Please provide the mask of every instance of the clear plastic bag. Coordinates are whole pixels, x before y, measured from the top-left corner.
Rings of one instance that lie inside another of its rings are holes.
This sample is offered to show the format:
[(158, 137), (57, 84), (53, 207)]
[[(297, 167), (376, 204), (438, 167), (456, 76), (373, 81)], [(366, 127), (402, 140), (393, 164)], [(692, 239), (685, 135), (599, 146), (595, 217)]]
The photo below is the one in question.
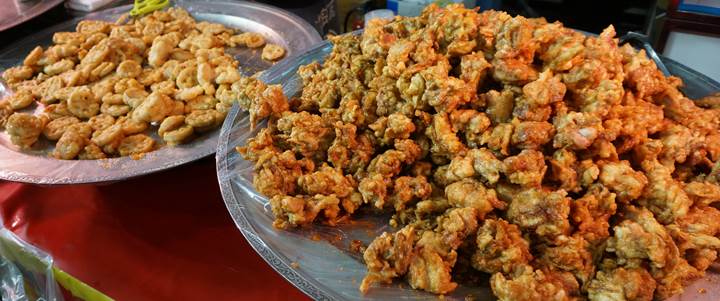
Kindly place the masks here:
[(60, 301), (65, 300), (55, 280), (53, 269), (53, 259), (50, 255), (35, 247), (23, 241), (12, 232), (4, 227), (0, 217), (0, 299), (12, 301)]

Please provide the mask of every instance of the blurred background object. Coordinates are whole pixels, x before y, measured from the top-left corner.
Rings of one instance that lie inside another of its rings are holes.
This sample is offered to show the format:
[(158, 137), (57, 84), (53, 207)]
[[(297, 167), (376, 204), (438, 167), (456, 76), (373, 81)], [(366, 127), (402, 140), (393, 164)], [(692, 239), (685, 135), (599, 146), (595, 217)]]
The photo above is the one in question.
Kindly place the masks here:
[(664, 55), (676, 60), (720, 82), (720, 60), (717, 59), (717, 55), (720, 51), (720, 0), (670, 0), (666, 5), (666, 16), (653, 29), (656, 40), (655, 47)]
[(337, 8), (339, 4), (338, 0), (296, 0), (292, 1), (270, 0), (265, 0), (263, 1), (256, 1), (259, 2), (269, 4), (289, 11), (299, 16), (315, 27), (315, 28), (323, 37), (328, 34), (337, 34), (342, 32), (339, 21)]
[(566, 26), (590, 32), (599, 32), (609, 24), (613, 24), (619, 32), (636, 31), (647, 34), (657, 10), (658, 0), (612, 0), (600, 2), (592, 2), (576, 0), (389, 0), (385, 1), (367, 0), (338, 0), (338, 15), (343, 16), (340, 21), (343, 25), (343, 31), (349, 31), (357, 28), (357, 20), (363, 20), (362, 15), (372, 10), (387, 8), (402, 16), (417, 16), (425, 6), (431, 3), (442, 5), (453, 3), (462, 3), (467, 7), (480, 7), (480, 10), (493, 9), (506, 11), (512, 14), (517, 14), (529, 17), (545, 17), (549, 22), (562, 21)]
[(30, 1), (8, 0), (0, 0), (0, 32), (22, 23), (35, 17), (55, 7), (63, 1), (61, 0), (34, 0)]

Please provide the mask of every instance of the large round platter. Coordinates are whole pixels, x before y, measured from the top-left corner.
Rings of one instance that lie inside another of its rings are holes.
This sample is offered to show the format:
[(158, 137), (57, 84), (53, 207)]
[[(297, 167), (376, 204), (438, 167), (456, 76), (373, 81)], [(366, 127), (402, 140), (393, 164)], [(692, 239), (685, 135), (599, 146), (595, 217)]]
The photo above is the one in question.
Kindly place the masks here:
[[(46, 156), (53, 146), (41, 141), (30, 151), (21, 151), (11, 143), (6, 133), (0, 133), (0, 179), (22, 182), (45, 184), (65, 184), (90, 183), (120, 180), (167, 169), (211, 155), (216, 149), (219, 129), (199, 136), (190, 143), (174, 147), (163, 147), (138, 159), (126, 157), (98, 160), (76, 161), (58, 160)], [(306, 22), (298, 17), (273, 7), (256, 3), (211, 1), (175, 1), (171, 4), (187, 9), (198, 20), (216, 22), (239, 30), (261, 33), (269, 41), (283, 46), (288, 52), (288, 56), (304, 51), (322, 40), (318, 33)], [(12, 45), (7, 52), (0, 54), (0, 70), (20, 63), (26, 54), (37, 45), (47, 46), (51, 41), (54, 32), (73, 30), (78, 22), (84, 19), (96, 19), (113, 21), (131, 9), (131, 5), (106, 10), (60, 24), (37, 33)], [(260, 58), (260, 50), (243, 48), (229, 50), (240, 63), (240, 69), (246, 76), (266, 69), (273, 65)], [(0, 85), (0, 97), (9, 92)], [(156, 127), (151, 127), (149, 134), (155, 135)], [(38, 107), (33, 110), (42, 111)]]
[[(439, 300), (437, 295), (412, 290), (409, 286), (397, 283), (380, 287), (374, 287), (365, 295), (361, 294), (358, 287), (366, 271), (361, 255), (351, 250), (350, 241), (359, 240), (366, 245), (383, 231), (394, 232), (387, 224), (388, 218), (361, 214), (353, 218), (354, 222), (346, 223), (333, 227), (318, 225), (287, 231), (275, 230), (272, 225), (273, 217), (268, 201), (252, 187), (253, 163), (244, 160), (235, 150), (236, 146), (243, 144), (258, 131), (250, 131), (248, 114), (239, 110), (236, 105), (228, 115), (222, 128), (216, 156), (218, 178), (225, 203), (236, 225), (253, 247), (273, 268), (290, 282), (315, 300)], [(280, 63), (266, 71), (260, 79), (270, 84), (282, 84), (285, 95), (296, 95), (302, 90), (302, 82), (295, 73), (299, 66), (324, 59), (332, 50), (332, 46), (328, 41), (303, 54)], [(688, 96), (697, 98), (720, 91), (719, 83), (670, 59), (664, 59), (671, 73), (682, 78), (687, 86), (683, 89)], [(711, 300), (720, 293), (718, 267), (709, 269), (706, 277), (695, 282), (686, 289), (684, 294), (670, 300)], [(494, 300), (487, 281), (483, 281), (480, 287), (461, 286), (450, 295), (444, 296), (445, 300), (466, 300), (468, 296), (476, 300)]]
[(3, 9), (0, 12), (0, 31), (4, 31), (31, 19), (49, 10), (63, 2), (62, 0), (32, 0), (28, 1), (8, 0), (0, 0), (0, 5)]

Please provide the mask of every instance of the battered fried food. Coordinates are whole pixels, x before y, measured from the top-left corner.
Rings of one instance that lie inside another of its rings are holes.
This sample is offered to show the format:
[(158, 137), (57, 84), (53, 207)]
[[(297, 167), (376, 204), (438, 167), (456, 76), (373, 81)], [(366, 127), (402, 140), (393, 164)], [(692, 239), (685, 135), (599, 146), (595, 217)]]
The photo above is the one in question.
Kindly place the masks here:
[[(241, 75), (238, 70), (239, 62), (225, 52), (225, 48), (239, 46), (255, 48), (266, 44), (261, 34), (247, 32), (235, 35), (235, 30), (216, 23), (198, 22), (181, 8), (172, 8), (114, 24), (102, 21), (81, 21), (74, 32), (56, 32), (53, 37), (54, 44), (46, 48), (38, 46), (27, 55), (22, 65), (8, 69), (2, 75), (2, 79), (16, 92), (0, 102), (0, 128), (6, 128), (12, 142), (22, 148), (28, 148), (36, 142), (38, 130), (49, 140), (57, 142), (52, 156), (61, 159), (91, 159), (142, 154), (156, 149), (158, 143), (144, 133), (150, 126), (161, 124), (158, 134), (167, 145), (174, 145), (190, 141), (194, 133), (202, 133), (217, 128), (234, 102), (239, 100), (245, 109), (250, 111), (254, 120), (278, 115), (288, 110), (287, 100), (277, 87), (255, 89), (257, 81)], [(283, 57), (286, 51), (279, 45), (267, 44), (262, 54), (263, 59), (274, 61)], [(86, 135), (66, 134), (66, 127), (86, 121), (91, 125), (91, 142)], [(35, 117), (13, 114), (32, 105), (36, 101), (45, 105), (44, 117)], [(123, 137), (116, 136), (121, 132), (102, 132), (115, 123), (121, 124)], [(245, 94), (261, 93), (262, 97), (252, 102), (243, 102)], [(39, 122), (48, 119), (53, 122)]]
[(720, 135), (716, 134), (720, 118), (715, 95), (696, 105), (679, 91), (680, 79), (663, 76), (646, 54), (627, 45), (619, 47), (612, 25), (596, 37), (588, 37), (555, 23), (492, 11), (479, 12), (452, 5), (442, 8), (430, 4), (419, 17), (370, 21), (362, 35), (332, 36), (333, 50), (323, 63), (312, 63), (297, 70), (304, 87), (293, 101), (279, 101), (282, 106), (268, 105), (285, 98), (260, 82), (243, 91), (243, 104), (257, 104), (253, 122), (266, 117), (268, 125), (238, 151), (255, 165), (254, 185), (269, 198), (278, 228), (305, 226), (314, 222), (333, 225), (367, 206), (369, 211), (393, 214), (389, 224), (396, 229), (373, 239), (363, 256), (369, 270), (359, 289), (366, 293), (373, 284), (404, 280), (413, 288), (447, 295), (460, 285), (452, 275), (489, 273), (492, 292), (501, 300), (659, 300), (677, 294), (716, 261), (720, 247)]

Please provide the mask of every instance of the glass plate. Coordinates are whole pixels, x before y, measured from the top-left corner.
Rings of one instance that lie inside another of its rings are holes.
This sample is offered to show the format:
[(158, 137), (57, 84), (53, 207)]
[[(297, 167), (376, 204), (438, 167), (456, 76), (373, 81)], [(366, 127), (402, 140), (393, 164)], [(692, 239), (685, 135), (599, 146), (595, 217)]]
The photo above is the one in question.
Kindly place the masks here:
[[(248, 114), (235, 107), (230, 111), (221, 130), (216, 157), (218, 178), (225, 203), (236, 225), (252, 246), (274, 269), (299, 289), (316, 300), (438, 300), (438, 296), (413, 289), (399, 281), (389, 285), (373, 286), (365, 296), (357, 289), (366, 272), (361, 255), (351, 251), (349, 245), (352, 240), (360, 240), (366, 245), (384, 231), (395, 232), (388, 224), (388, 216), (355, 215), (352, 222), (333, 227), (319, 225), (284, 231), (277, 230), (272, 226), (273, 218), (268, 201), (253, 188), (252, 181), (253, 166), (251, 162), (245, 161), (235, 150), (236, 145), (244, 145), (248, 138), (254, 136), (258, 129), (250, 131)], [(296, 74), (298, 67), (316, 61), (322, 62), (332, 49), (332, 45), (327, 41), (305, 53), (282, 62), (266, 71), (260, 79), (270, 84), (282, 84), (285, 95), (298, 95), (302, 88), (302, 81)], [(664, 59), (672, 73), (682, 78), (686, 84), (685, 89), (692, 98), (698, 98), (720, 90), (720, 84), (672, 60)], [(709, 300), (720, 294), (718, 266), (710, 268), (706, 277), (693, 283), (681, 297), (677, 296), (670, 300)], [(450, 295), (445, 296), (445, 300), (464, 300), (468, 295), (478, 300), (494, 300), (488, 282), (483, 282), (482, 286), (476, 287), (461, 286)], [(699, 293), (700, 288), (705, 289), (706, 293)]]
[[(216, 149), (219, 129), (200, 135), (190, 143), (173, 147), (164, 147), (146, 154), (143, 158), (136, 160), (126, 157), (98, 160), (59, 160), (46, 156), (52, 150), (53, 144), (41, 139), (32, 151), (24, 152), (12, 144), (4, 131), (0, 132), (0, 179), (22, 182), (45, 184), (70, 184), (115, 181), (172, 168), (211, 155)], [(268, 5), (245, 2), (234, 2), (186, 0), (184, 1), (173, 1), (173, 5), (185, 8), (198, 20), (217, 22), (236, 29), (260, 33), (270, 42), (282, 45), (288, 52), (288, 56), (302, 52), (323, 40), (311, 25), (294, 15)], [(129, 11), (133, 5), (127, 5), (91, 14), (57, 25), (37, 33), (16, 43), (4, 53), (0, 54), (0, 69), (19, 64), (27, 53), (37, 45), (47, 46), (51, 43), (53, 32), (73, 30), (78, 22), (84, 19), (116, 20), (120, 15)], [(241, 62), (240, 70), (248, 76), (273, 66), (260, 58), (261, 49), (236, 48), (227, 50)], [(156, 134), (157, 126), (151, 126), (147, 133), (160, 142)], [(0, 98), (9, 91), (0, 85)], [(43, 110), (39, 105), (27, 110), (39, 112)]]

